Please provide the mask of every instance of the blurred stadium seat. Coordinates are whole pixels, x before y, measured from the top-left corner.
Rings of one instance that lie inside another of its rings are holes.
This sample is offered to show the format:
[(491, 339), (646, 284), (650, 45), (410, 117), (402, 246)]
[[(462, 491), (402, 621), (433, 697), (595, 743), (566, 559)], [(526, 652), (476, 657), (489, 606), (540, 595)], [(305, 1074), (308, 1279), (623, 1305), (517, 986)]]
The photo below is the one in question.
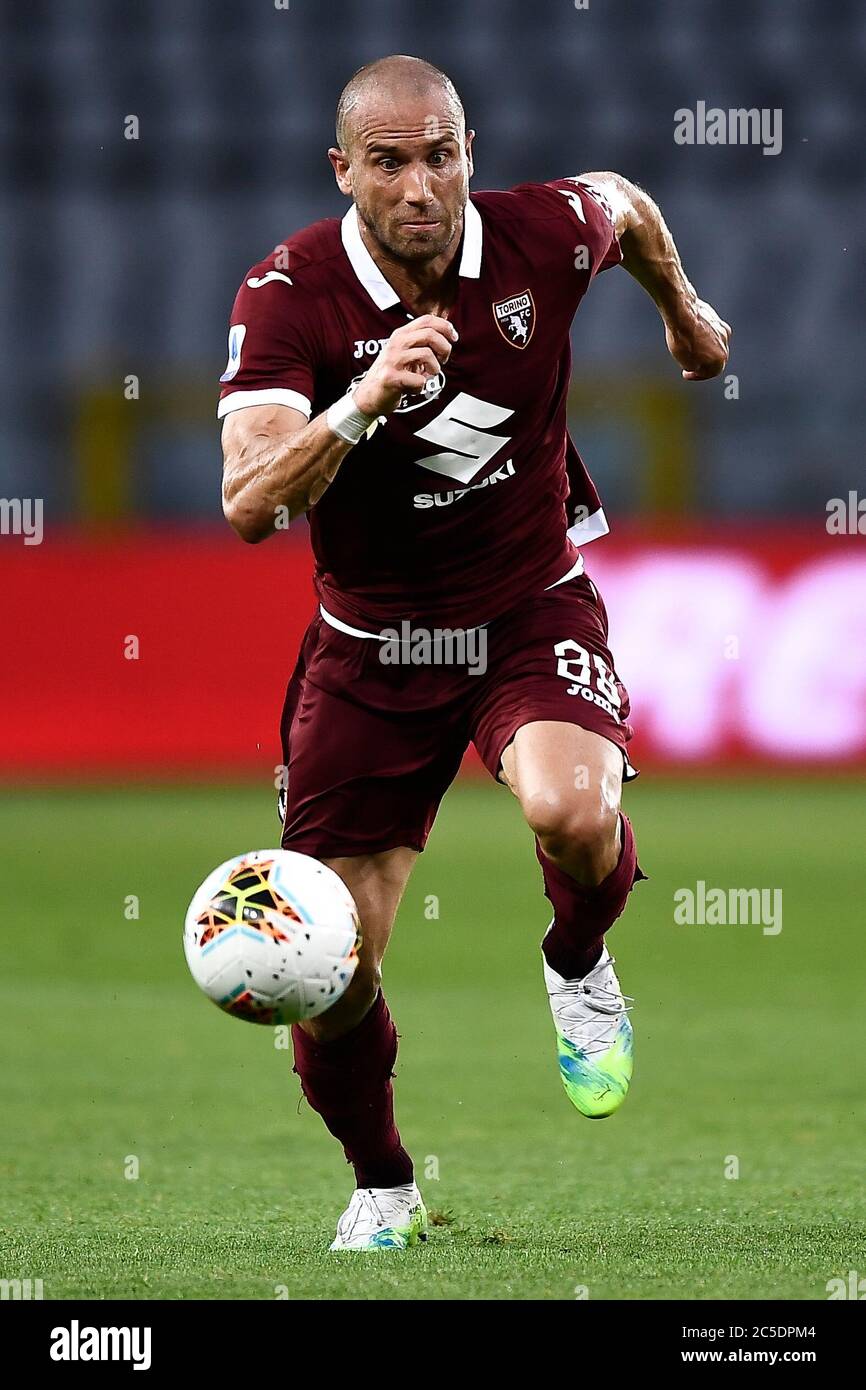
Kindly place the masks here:
[[(388, 50), (419, 52), (452, 73), (478, 133), (476, 187), (493, 187), (595, 167), (614, 167), (646, 185), (659, 198), (679, 239), (691, 277), (737, 327), (731, 368), (740, 378), (740, 401), (725, 402), (720, 383), (695, 394), (693, 506), (713, 514), (813, 512), (844, 487), (862, 451), (864, 420), (854, 269), (866, 243), (862, 205), (863, 147), (851, 138), (861, 101), (866, 12), (853, 0), (822, 6), (806, 0), (730, 0), (722, 9), (682, 0), (604, 5), (478, 0), (470, 7), (447, 0), (432, 8), (375, 0), (359, 13), (350, 0), (292, 0), (288, 10), (216, 0), (158, 1), (120, 11), (107, 0), (88, 0), (71, 7), (37, 3), (3, 12), (6, 77), (0, 85), (0, 169), (2, 176), (0, 326), (6, 351), (0, 391), (0, 494), (40, 493), (54, 518), (75, 516), (83, 497), (73, 436), (82, 398), (116, 388), (127, 371), (140, 376), (143, 396), (173, 378), (215, 395), (231, 298), (247, 265), (295, 226), (343, 210), (325, 157), (339, 87), (359, 64)], [(602, 382), (654, 374), (666, 388), (675, 383), (651, 309), (622, 278), (610, 276), (591, 294), (574, 330), (579, 373)], [(140, 515), (215, 518), (217, 459), (215, 422), (206, 410), (196, 429), (163, 435), (159, 481), (152, 483), (153, 451), (144, 444), (129, 461), (135, 475), (125, 493)], [(784, 150), (770, 158), (754, 147), (692, 148), (673, 142), (673, 112), (699, 99), (722, 106), (782, 107)], [(612, 435), (588, 460), (602, 487), (613, 481), (620, 511), (647, 495), (636, 479), (646, 462), (639, 448), (620, 458)], [(140, 118), (140, 140), (123, 139), (123, 120), (130, 113)]]

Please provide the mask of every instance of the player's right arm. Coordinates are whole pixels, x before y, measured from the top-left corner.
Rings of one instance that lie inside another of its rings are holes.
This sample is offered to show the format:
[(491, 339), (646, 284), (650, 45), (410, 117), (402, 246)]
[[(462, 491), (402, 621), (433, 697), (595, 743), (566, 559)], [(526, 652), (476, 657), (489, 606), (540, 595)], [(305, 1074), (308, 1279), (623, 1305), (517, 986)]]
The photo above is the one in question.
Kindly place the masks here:
[[(255, 544), (275, 531), (278, 518), (286, 512), (292, 520), (313, 507), (333, 481), (352, 444), (333, 431), (326, 410), (308, 422), (305, 413), (289, 405), (273, 401), (233, 409), (224, 419), (222, 438), (224, 463), (222, 492), (224, 517), (242, 539)], [(426, 314), (394, 331), (371, 369), (352, 391), (353, 405), (370, 423), (393, 412), (405, 392), (416, 392), (447, 363), (457, 332), (447, 320)]]
[(292, 520), (315, 503), (335, 477), (341, 462), (352, 446), (332, 432), (323, 413), (311, 421), (300, 411), (279, 403), (241, 408), (225, 418), (222, 433), (223, 462), (222, 501), (224, 517), (243, 540), (255, 544), (274, 532), (277, 518), (287, 510)]

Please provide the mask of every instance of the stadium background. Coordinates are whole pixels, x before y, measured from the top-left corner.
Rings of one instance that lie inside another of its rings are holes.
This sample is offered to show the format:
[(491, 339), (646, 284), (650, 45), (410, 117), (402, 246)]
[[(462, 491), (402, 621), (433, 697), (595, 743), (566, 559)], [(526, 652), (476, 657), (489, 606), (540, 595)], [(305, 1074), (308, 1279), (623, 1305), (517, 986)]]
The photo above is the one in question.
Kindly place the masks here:
[[(730, 3), (722, 15), (684, 0), (646, 6), (495, 3), (417, 7), (329, 4), (150, 3), (124, 12), (94, 1), (7, 11), (0, 156), (6, 188), (2, 218), (0, 497), (44, 499), (46, 542), (38, 548), (0, 537), (3, 589), (29, 595), (26, 632), (14, 605), (6, 608), (2, 639), (17, 656), (0, 691), (0, 764), (20, 774), (118, 767), (135, 772), (262, 770), (273, 750), (273, 708), (311, 602), (304, 524), (255, 555), (229, 535), (219, 517), (219, 449), (213, 410), (231, 300), (246, 268), (297, 225), (344, 210), (326, 159), (336, 93), (357, 64), (384, 51), (420, 51), (453, 73), (478, 136), (475, 187), (499, 187), (588, 168), (616, 168), (644, 184), (662, 204), (695, 284), (737, 328), (730, 370), (738, 381), (685, 389), (665, 354), (655, 311), (623, 274), (603, 277), (575, 320), (571, 429), (600, 487), (614, 535), (587, 551), (587, 564), (607, 588), (617, 656), (634, 698), (644, 760), (863, 760), (866, 753), (865, 665), (861, 600), (853, 594), (863, 547), (826, 533), (827, 503), (857, 486), (866, 416), (857, 331), (866, 228), (854, 141), (866, 26), (856, 4)], [(718, 107), (752, 106), (783, 111), (783, 150), (675, 145), (673, 111), (701, 100)], [(256, 678), (205, 676), (216, 651), (240, 639), (249, 612), (272, 611), (271, 641), (256, 650)], [(140, 636), (140, 661), (124, 661), (117, 633)], [(53, 720), (58, 700), (69, 712), (61, 731)], [(45, 681), (44, 652), (54, 652), (51, 683)]]
[[(613, 652), (632, 695), (642, 779), (628, 794), (651, 878), (620, 928), (628, 985), (646, 1004), (642, 1095), (611, 1139), (580, 1133), (579, 1168), (555, 1093), (534, 957), (545, 917), (527, 841), (503, 792), (470, 777), (448, 800), (400, 916), (407, 924), (388, 959), (406, 1041), (404, 1124), (422, 1154), (448, 1145), (425, 1128), (431, 1107), (460, 1163), (443, 1163), (442, 1230), (453, 1254), (416, 1293), (475, 1297), (487, 1276), (501, 1290), (547, 1170), (534, 1168), (523, 1138), (558, 1167), (554, 1249), (511, 1295), (569, 1296), (575, 1267), (565, 1235), (574, 1190), (596, 1244), (590, 1275), (607, 1296), (769, 1296), (807, 1296), (862, 1255), (862, 1209), (854, 1201), (857, 1105), (849, 1077), (828, 1074), (810, 1039), (825, 1037), (837, 1058), (863, 1055), (862, 1004), (838, 982), (839, 961), (863, 961), (859, 893), (866, 749), (866, 560), (863, 536), (828, 534), (827, 503), (862, 486), (863, 100), (866, 19), (855, 0), (730, 0), (725, 4), (474, 0), (472, 6), (203, 0), (5, 7), (1, 100), (0, 499), (44, 499), (43, 543), (0, 535), (0, 760), (5, 917), (14, 930), (2, 1020), (12, 1065), (5, 1079), (20, 1229), (3, 1266), (47, 1273), (58, 1292), (259, 1296), (283, 1179), (262, 1179), (243, 1237), (178, 1253), (166, 1232), (190, 1220), (202, 1180), (214, 1211), (252, 1157), (261, 1175), (284, 1140), (285, 1081), (263, 1067), (259, 1035), (197, 1010), (176, 949), (181, 909), (196, 883), (218, 859), (272, 838), (277, 716), (287, 671), (313, 604), (304, 524), (258, 548), (244, 547), (220, 520), (216, 396), (231, 300), (246, 268), (297, 225), (344, 210), (326, 160), (337, 93), (356, 66), (385, 52), (417, 52), (453, 75), (476, 135), (476, 189), (611, 167), (642, 183), (660, 202), (696, 286), (736, 328), (728, 383), (685, 386), (666, 354), (655, 310), (623, 273), (600, 279), (575, 320), (571, 431), (601, 490), (613, 533), (585, 553), (610, 609)], [(786, 928), (777, 940), (752, 927), (685, 936), (672, 922), (671, 892), (696, 880), (785, 888)], [(346, 1181), (313, 1116), (300, 1116), (290, 1143), (309, 1174), (294, 1228), (295, 1296), (350, 1290), (308, 1260), (304, 1221), (331, 1222)], [(783, 150), (676, 145), (674, 111), (696, 104), (782, 109)], [(731, 1191), (701, 1166), (751, 1143), (753, 1187), (730, 1216)], [(117, 1181), (118, 1156), (143, 1150), (159, 1173), (159, 1195)], [(497, 1072), (495, 999), (521, 1044), (519, 1074)], [(477, 947), (498, 934), (488, 973), (489, 1034), (478, 1011)], [(444, 901), (438, 937), (423, 917), (429, 893)], [(238, 1147), (237, 1114), (268, 1116)], [(504, 1167), (488, 1200), (490, 1143)], [(681, 1075), (684, 1020), (696, 1070)], [(375, 1296), (402, 1296), (380, 1275)], [(461, 1077), (456, 1101), (442, 1072)]]

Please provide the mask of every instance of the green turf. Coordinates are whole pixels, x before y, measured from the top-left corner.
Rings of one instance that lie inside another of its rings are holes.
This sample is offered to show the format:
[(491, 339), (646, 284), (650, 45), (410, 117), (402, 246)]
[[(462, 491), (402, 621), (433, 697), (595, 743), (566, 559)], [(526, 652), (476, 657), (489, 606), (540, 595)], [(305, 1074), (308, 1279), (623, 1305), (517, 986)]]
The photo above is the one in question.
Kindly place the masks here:
[[(276, 827), (269, 792), (251, 788), (8, 792), (3, 797), (2, 1184), (4, 1215), (0, 1277), (43, 1278), (45, 1298), (378, 1298), (572, 1299), (585, 1287), (590, 1298), (825, 1298), (827, 1280), (866, 1267), (862, 1166), (864, 1042), (862, 869), (866, 805), (857, 785), (654, 783), (647, 778), (626, 793), (650, 882), (639, 886), (612, 938), (625, 988), (636, 996), (636, 1080), (623, 1111), (601, 1124), (573, 1112), (560, 1088), (537, 945), (548, 918), (530, 842), (508, 793), (489, 785), (454, 788), (406, 895), (386, 965), (386, 991), (402, 1035), (397, 1086), (399, 1117), (428, 1205), (439, 1217), (427, 1247), (403, 1255), (331, 1256), (325, 1250), (352, 1184), (338, 1148), (300, 1098), (287, 1052), (275, 1049), (273, 1032), (224, 1017), (194, 991), (179, 948), (182, 912), (193, 887), (221, 858), (274, 842)], [(672, 893), (701, 879), (713, 885), (783, 888), (784, 930), (770, 937), (757, 926), (676, 926)], [(140, 920), (123, 915), (129, 893), (140, 897)], [(123, 1176), (129, 1155), (139, 1160), (138, 1179)], [(731, 1155), (739, 1160), (739, 1179), (724, 1176)], [(439, 920), (429, 918), (428, 894), (438, 897)]]

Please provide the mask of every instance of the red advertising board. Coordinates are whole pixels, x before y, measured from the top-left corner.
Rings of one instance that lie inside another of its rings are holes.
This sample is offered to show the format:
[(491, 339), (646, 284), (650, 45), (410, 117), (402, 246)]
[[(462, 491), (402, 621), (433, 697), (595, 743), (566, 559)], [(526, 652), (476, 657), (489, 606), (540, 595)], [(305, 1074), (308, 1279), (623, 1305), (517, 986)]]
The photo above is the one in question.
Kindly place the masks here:
[[(134, 532), (99, 539), (48, 534), (38, 547), (8, 536), (0, 542), (0, 642), (4, 660), (0, 691), (0, 774), (16, 778), (35, 776), (210, 777), (268, 771), (278, 762), (277, 724), (285, 683), (314, 605), (306, 533), (299, 531), (251, 548), (219, 530)], [(813, 528), (777, 526), (667, 532), (625, 529), (586, 548), (586, 562), (608, 605), (613, 653), (632, 698), (636, 764), (695, 769), (754, 766), (866, 768), (866, 539), (828, 536), (820, 523)]]

